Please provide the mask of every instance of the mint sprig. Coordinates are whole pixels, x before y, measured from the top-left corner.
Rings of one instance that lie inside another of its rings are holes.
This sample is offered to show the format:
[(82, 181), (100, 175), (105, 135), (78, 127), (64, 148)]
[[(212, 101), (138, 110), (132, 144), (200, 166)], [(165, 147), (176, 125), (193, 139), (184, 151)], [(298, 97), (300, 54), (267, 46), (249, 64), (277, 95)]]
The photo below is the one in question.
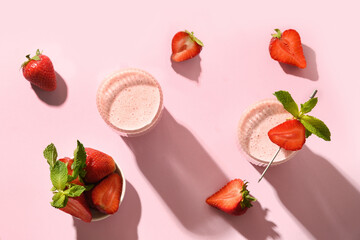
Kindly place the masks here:
[(83, 182), (82, 179), (83, 178), (85, 177), (86, 173), (85, 169), (86, 165), (86, 153), (85, 149), (83, 145), (80, 141), (77, 140), (77, 147), (74, 152), (74, 161), (71, 167), (71, 168), (73, 171), (72, 175), (70, 176), (69, 177), (68, 182), (70, 182), (74, 180), (79, 176), (81, 182)]
[(51, 143), (51, 144), (47, 146), (43, 152), (43, 154), (45, 158), (50, 166), (50, 168), (54, 167), (57, 157), (57, 152), (55, 147), (53, 143)]
[(73, 171), (72, 175), (69, 175), (67, 166), (64, 162), (57, 160), (57, 151), (55, 145), (52, 143), (47, 146), (43, 152), (44, 156), (48, 163), (50, 167), (50, 178), (53, 186), (51, 190), (54, 194), (52, 200), (51, 205), (56, 208), (62, 208), (66, 206), (68, 201), (68, 197), (76, 197), (80, 196), (83, 192), (91, 189), (94, 185), (82, 186), (70, 182), (74, 181), (78, 176), (81, 182), (86, 173), (85, 169), (86, 165), (86, 154), (84, 146), (77, 140), (77, 147), (74, 153), (74, 161), (71, 167)]
[(276, 97), (282, 104), (286, 110), (290, 113), (296, 118), (300, 117), (299, 116), (299, 110), (298, 106), (292, 97), (289, 92), (285, 91), (277, 91), (279, 92), (275, 92), (274, 94)]
[(300, 121), (308, 131), (321, 138), (325, 140), (326, 141), (330, 141), (331, 134), (328, 128), (325, 124), (325, 123), (318, 119), (312, 116), (308, 115), (304, 115), (300, 120)]
[(289, 92), (285, 91), (278, 91), (274, 93), (274, 94), (288, 112), (293, 115), (295, 119), (299, 120), (304, 126), (306, 130), (305, 134), (306, 138), (313, 134), (327, 141), (331, 141), (331, 135), (330, 131), (324, 122), (312, 116), (306, 114), (310, 112), (316, 105), (318, 101), (318, 98), (312, 98), (303, 104), (299, 105), (301, 106), (300, 111), (296, 103), (293, 99)]

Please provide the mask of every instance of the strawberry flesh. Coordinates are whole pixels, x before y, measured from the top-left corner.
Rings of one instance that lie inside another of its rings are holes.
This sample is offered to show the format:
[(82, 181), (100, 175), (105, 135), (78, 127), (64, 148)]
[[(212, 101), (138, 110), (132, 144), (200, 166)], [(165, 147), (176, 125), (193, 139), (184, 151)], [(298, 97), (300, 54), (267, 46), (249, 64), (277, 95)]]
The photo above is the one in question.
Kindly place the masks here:
[(182, 31), (175, 34), (172, 40), (172, 57), (171, 57), (173, 61), (178, 62), (184, 61), (192, 58), (196, 56), (201, 52), (202, 48), (202, 46), (197, 43), (194, 39), (195, 37), (191, 34), (193, 33), (185, 32)]
[(85, 222), (91, 222), (92, 218), (92, 216), (89, 208), (86, 201), (84, 194), (82, 194), (78, 197), (69, 197), (66, 205), (64, 208), (60, 208), (60, 210), (65, 212), (71, 215), (84, 221)]
[(93, 188), (91, 195), (94, 206), (100, 211), (107, 214), (112, 214), (118, 211), (120, 201), (120, 197), (122, 189), (122, 179), (117, 173), (113, 173), (101, 181), (98, 185)]
[(87, 155), (86, 162), (86, 166), (85, 171), (86, 169), (85, 181), (88, 183), (95, 183), (99, 181), (108, 175), (114, 172), (116, 168), (115, 162), (112, 157), (100, 151), (90, 148), (85, 148), (85, 150)]
[(268, 133), (268, 135), (271, 141), (279, 146), (284, 149), (293, 151), (300, 150), (304, 144), (306, 140), (305, 135), (305, 128), (302, 123), (298, 120), (296, 119), (291, 119), (293, 120), (288, 120), (285, 122), (271, 129)]
[(273, 59), (286, 64), (294, 65), (300, 68), (306, 68), (306, 60), (304, 55), (300, 37), (299, 33), (295, 30), (291, 29), (285, 31), (281, 34), (280, 30), (275, 29), (278, 30), (278, 34), (274, 34), (271, 40), (269, 47), (270, 54)]
[(247, 183), (245, 183), (240, 179), (234, 179), (228, 183), (222, 188), (207, 199), (206, 201), (209, 205), (232, 215), (241, 215), (248, 211), (246, 210), (252, 206), (251, 202), (256, 200), (252, 197), (251, 197), (247, 188)]

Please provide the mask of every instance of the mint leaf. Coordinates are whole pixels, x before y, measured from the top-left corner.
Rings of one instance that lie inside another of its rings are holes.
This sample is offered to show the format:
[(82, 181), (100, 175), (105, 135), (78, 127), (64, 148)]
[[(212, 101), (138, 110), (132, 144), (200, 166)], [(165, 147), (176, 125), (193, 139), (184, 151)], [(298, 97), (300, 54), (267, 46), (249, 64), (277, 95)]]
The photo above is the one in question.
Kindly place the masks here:
[(328, 128), (325, 124), (325, 123), (318, 119), (312, 116), (306, 115), (300, 119), (301, 122), (308, 131), (325, 140), (326, 141), (330, 141), (331, 134)]
[(92, 184), (88, 184), (90, 185), (85, 185), (85, 191), (89, 191), (96, 185)]
[(53, 199), (52, 197), (53, 202), (51, 202), (51, 205), (56, 208), (62, 208), (66, 206), (68, 199), (68, 195), (67, 197), (64, 193), (60, 192), (58, 192), (54, 194)]
[(278, 100), (279, 101), (280, 101), (286, 110), (290, 113), (296, 118), (299, 116), (299, 110), (298, 106), (294, 100), (293, 99), (289, 92), (285, 91), (278, 91), (274, 93), (274, 94)]
[(84, 178), (86, 173), (85, 169), (86, 165), (86, 152), (84, 147), (82, 143), (78, 140), (77, 141), (77, 147), (74, 152), (74, 161), (71, 167), (72, 170), (73, 168), (73, 172), (72, 176), (69, 177), (69, 182), (75, 179), (80, 175), (81, 178)]
[(77, 197), (81, 195), (85, 190), (86, 188), (84, 186), (76, 185), (76, 184), (74, 185), (63, 192), (66, 195), (70, 197)]
[(57, 157), (57, 151), (55, 145), (52, 143), (48, 145), (43, 152), (43, 154), (45, 158), (50, 166), (50, 168), (53, 168), (55, 164)]
[(56, 161), (56, 162), (53, 168), (51, 168), (50, 175), (51, 180), (54, 187), (58, 190), (62, 190), (64, 189), (68, 179), (67, 174), (68, 176), (68, 172), (66, 164), (60, 161)]
[(305, 137), (307, 138), (313, 134), (309, 131), (310, 130), (305, 129)]
[(318, 101), (318, 98), (312, 98), (310, 99), (306, 102), (303, 104), (301, 104), (301, 110), (302, 114), (309, 113), (316, 105)]

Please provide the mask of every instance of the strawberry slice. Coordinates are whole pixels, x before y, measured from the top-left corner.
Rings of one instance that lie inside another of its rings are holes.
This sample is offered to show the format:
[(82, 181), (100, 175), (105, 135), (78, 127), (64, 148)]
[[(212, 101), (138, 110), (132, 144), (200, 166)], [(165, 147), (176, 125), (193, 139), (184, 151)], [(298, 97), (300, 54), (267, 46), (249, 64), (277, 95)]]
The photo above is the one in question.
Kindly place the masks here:
[(100, 211), (104, 213), (111, 214), (117, 212), (119, 205), (120, 201), (120, 197), (122, 189), (122, 179), (117, 173), (113, 173), (101, 181), (98, 185), (94, 187), (91, 194), (93, 203), (96, 208)]
[(286, 64), (294, 65), (300, 68), (306, 68), (306, 60), (304, 55), (300, 37), (299, 33), (295, 30), (291, 29), (287, 30), (282, 33), (279, 29), (274, 29), (277, 33), (272, 35), (273, 37), (270, 42), (269, 48), (270, 54), (273, 59)]
[(193, 32), (190, 33), (189, 31), (185, 30), (186, 31), (182, 31), (175, 34), (172, 40), (172, 57), (171, 57), (173, 61), (178, 62), (184, 61), (192, 58), (196, 56), (201, 52), (203, 45), (203, 43), (193, 35)]
[(58, 208), (61, 210), (65, 212), (86, 222), (91, 222), (92, 218), (92, 216), (89, 208), (86, 201), (84, 194), (82, 194), (78, 197), (69, 197), (66, 206), (63, 208)]
[(293, 151), (300, 150), (304, 144), (306, 140), (305, 135), (305, 128), (302, 123), (298, 120), (296, 119), (291, 119), (293, 120), (288, 120), (285, 122), (271, 129), (268, 133), (268, 135), (271, 141), (279, 146), (284, 149)]
[(228, 183), (222, 188), (217, 192), (208, 198), (207, 197), (206, 203), (227, 213), (234, 215), (241, 215), (246, 212), (248, 208), (252, 207), (251, 201), (256, 201), (256, 199), (250, 196), (247, 187), (247, 182), (244, 183), (241, 179), (234, 179)]

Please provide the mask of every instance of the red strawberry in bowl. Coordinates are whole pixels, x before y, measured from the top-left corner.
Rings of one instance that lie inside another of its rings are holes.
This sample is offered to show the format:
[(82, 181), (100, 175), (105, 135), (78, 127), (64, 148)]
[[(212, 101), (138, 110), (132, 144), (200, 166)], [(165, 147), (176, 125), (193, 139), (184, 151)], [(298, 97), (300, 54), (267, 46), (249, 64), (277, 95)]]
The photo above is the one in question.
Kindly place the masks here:
[(30, 59), (30, 55), (25, 56), (28, 60), (22, 64), (22, 68), (23, 76), (34, 85), (35, 85), (41, 89), (47, 91), (53, 91), (57, 88), (56, 76), (54, 68), (50, 58), (43, 54), (38, 50), (36, 51), (36, 55), (31, 58)]
[(300, 37), (299, 33), (295, 30), (291, 29), (287, 30), (282, 33), (279, 29), (275, 29), (276, 34), (272, 34), (273, 37), (270, 42), (269, 49), (270, 54), (273, 59), (278, 61), (284, 63), (296, 66), (300, 68), (306, 68), (306, 60), (304, 55)]
[(171, 59), (176, 62), (179, 62), (187, 60), (192, 58), (196, 56), (201, 52), (203, 45), (203, 43), (198, 39), (194, 36), (193, 32), (190, 32), (186, 30), (185, 31), (181, 31), (175, 34), (172, 40), (172, 54)]
[(246, 212), (248, 208), (252, 207), (252, 201), (256, 201), (255, 197), (250, 196), (249, 192), (247, 189), (247, 182), (244, 182), (240, 179), (234, 179), (226, 184), (225, 186), (208, 198), (206, 199), (206, 203), (220, 210), (232, 215), (241, 215)]
[(85, 172), (86, 170), (85, 181), (88, 183), (95, 183), (99, 181), (108, 175), (114, 172), (116, 168), (115, 162), (112, 157), (100, 151), (90, 148), (85, 148), (86, 154), (87, 155), (86, 159), (86, 163)]
[(112, 214), (117, 212), (120, 203), (120, 199), (122, 191), (122, 185), (123, 187), (122, 179), (118, 173), (113, 173), (104, 179), (97, 185), (93, 189), (91, 193), (92, 201), (93, 205), (100, 211), (107, 214)]
[(69, 197), (66, 206), (62, 208), (59, 208), (60, 210), (65, 212), (84, 221), (85, 222), (91, 222), (92, 218), (92, 215), (89, 207), (85, 198), (84, 193), (77, 197)]

